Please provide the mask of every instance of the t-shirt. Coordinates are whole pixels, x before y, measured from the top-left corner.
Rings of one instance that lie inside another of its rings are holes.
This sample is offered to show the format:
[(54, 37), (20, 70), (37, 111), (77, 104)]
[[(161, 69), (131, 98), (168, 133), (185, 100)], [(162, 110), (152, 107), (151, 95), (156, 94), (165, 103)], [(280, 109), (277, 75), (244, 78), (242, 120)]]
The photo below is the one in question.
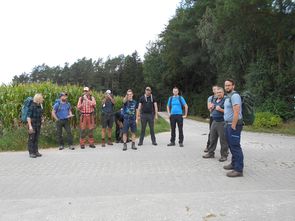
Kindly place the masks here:
[[(227, 96), (224, 105), (224, 120), (228, 122), (232, 122), (233, 120), (233, 114), (234, 116), (233, 107), (235, 105), (240, 105), (239, 120), (242, 119), (242, 103), (241, 98), (239, 94), (235, 93), (232, 95), (233, 92)], [(230, 97), (231, 96), (231, 99)]]
[(113, 114), (113, 109), (114, 105), (111, 101), (110, 99), (107, 99), (103, 105), (102, 106), (102, 113), (111, 114)]
[(56, 102), (58, 103), (54, 104), (53, 108), (55, 112), (58, 119), (60, 120), (67, 119), (69, 115), (69, 112), (71, 108), (71, 106), (68, 102), (64, 103), (60, 102)]
[[(170, 113), (172, 115), (181, 115), (183, 114), (183, 110), (182, 107), (187, 104), (186, 103), (185, 99), (181, 96), (173, 96), (168, 99), (167, 107), (168, 105), (169, 109), (171, 106)], [(181, 98), (181, 103), (180, 101)], [(171, 101), (171, 105), (170, 103)]]
[[(216, 99), (217, 98), (213, 95), (212, 95), (210, 96), (209, 96), (207, 100), (207, 104), (210, 103), (214, 102)], [(210, 112), (210, 117), (212, 117), (212, 112)]]
[(156, 101), (155, 97), (151, 95), (152, 96), (145, 96), (145, 95), (140, 98), (139, 103), (143, 104), (142, 105), (141, 112), (142, 113), (150, 114), (155, 112), (154, 107), (154, 103), (156, 103)]
[(136, 112), (137, 102), (134, 100), (130, 100), (132, 101), (128, 101), (125, 103), (124, 104), (123, 113), (124, 111), (124, 118), (133, 119), (137, 118), (136, 117)]

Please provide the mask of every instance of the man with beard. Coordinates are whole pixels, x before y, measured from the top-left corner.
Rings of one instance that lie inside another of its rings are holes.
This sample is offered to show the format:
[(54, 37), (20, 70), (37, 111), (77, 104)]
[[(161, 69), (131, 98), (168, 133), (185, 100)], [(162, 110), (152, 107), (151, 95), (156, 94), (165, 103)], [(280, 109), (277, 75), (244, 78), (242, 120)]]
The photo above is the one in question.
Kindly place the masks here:
[(61, 94), (60, 92), (60, 99), (55, 103), (53, 107), (52, 114), (53, 117), (56, 121), (57, 136), (57, 140), (59, 144), (60, 145), (59, 150), (63, 150), (64, 148), (64, 143), (62, 133), (63, 128), (64, 128), (67, 134), (67, 142), (69, 146), (69, 149), (73, 150), (76, 148), (72, 147), (73, 143), (73, 137), (71, 131), (70, 124), (70, 120), (69, 120), (73, 115), (71, 110), (71, 106), (69, 102), (67, 102), (67, 93), (62, 92)]
[(241, 132), (243, 127), (242, 110), (242, 104), (241, 97), (235, 90), (235, 82), (231, 79), (227, 79), (225, 82), (225, 90), (227, 93), (227, 99), (225, 100), (224, 107), (225, 132), (226, 137), (232, 157), (231, 163), (223, 168), (227, 170), (233, 170), (225, 174), (229, 177), (238, 177), (243, 176), (244, 158), (242, 149), (240, 144), (241, 136)]

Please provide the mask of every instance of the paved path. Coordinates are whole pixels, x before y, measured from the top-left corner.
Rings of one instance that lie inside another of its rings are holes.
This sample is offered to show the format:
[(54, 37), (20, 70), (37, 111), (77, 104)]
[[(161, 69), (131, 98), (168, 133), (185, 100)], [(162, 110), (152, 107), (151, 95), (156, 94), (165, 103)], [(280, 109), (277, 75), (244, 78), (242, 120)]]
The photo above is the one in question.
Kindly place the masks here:
[(137, 151), (129, 150), (123, 153), (121, 144), (105, 148), (68, 150), (60, 151), (53, 149), (40, 151), (45, 155), (41, 158), (31, 160), (26, 152), (6, 153), (0, 153), (0, 221), (41, 221), (45, 220), (54, 221), (112, 221), (211, 221), (219, 220), (241, 221), (245, 220), (262, 221), (295, 221), (295, 137), (242, 132), (242, 144), (245, 156), (245, 169), (243, 178), (227, 178), (222, 167), (225, 163), (218, 162), (218, 158), (212, 159), (202, 159), (203, 149), (207, 139), (208, 125), (190, 120), (185, 120), (185, 147), (165, 147), (169, 140), (169, 133), (162, 133), (157, 136), (159, 146), (155, 147), (151, 146), (150, 138), (146, 139), (144, 145)]

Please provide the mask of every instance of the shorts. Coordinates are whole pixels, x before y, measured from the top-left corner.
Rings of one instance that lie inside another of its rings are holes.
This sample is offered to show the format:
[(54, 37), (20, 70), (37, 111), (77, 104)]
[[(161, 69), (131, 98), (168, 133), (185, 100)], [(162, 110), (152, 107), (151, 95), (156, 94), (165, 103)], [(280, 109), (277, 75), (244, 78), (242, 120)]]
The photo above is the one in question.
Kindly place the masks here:
[(134, 119), (126, 119), (125, 117), (123, 124), (123, 130), (122, 130), (124, 134), (128, 133), (129, 127), (132, 133), (136, 133), (137, 128), (136, 125), (136, 120)]
[(115, 115), (111, 114), (102, 113), (101, 118), (102, 129), (103, 128), (112, 128), (113, 126), (114, 120), (114, 116)]

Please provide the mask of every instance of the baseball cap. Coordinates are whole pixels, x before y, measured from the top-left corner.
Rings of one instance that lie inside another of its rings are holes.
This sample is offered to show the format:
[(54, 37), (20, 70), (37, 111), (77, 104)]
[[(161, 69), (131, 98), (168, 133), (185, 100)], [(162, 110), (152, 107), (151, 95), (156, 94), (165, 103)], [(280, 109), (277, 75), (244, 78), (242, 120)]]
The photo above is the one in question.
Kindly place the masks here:
[(89, 87), (84, 87), (83, 91), (89, 91)]
[(111, 94), (111, 90), (107, 90), (106, 92), (107, 94)]
[(64, 92), (61, 92), (59, 96), (60, 97), (64, 96), (68, 96), (68, 94)]

